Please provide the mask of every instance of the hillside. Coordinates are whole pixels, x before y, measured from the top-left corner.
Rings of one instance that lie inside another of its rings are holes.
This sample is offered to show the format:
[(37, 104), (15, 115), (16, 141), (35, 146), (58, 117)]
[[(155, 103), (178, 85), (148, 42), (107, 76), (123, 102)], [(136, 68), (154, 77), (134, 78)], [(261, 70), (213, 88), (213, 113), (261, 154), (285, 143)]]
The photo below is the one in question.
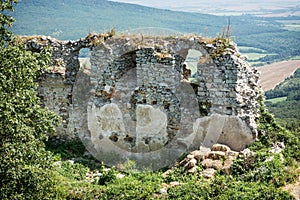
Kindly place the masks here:
[(261, 84), (264, 91), (267, 91), (275, 88), (276, 84), (277, 85), (293, 74), (296, 70), (296, 69), (300, 68), (300, 60), (292, 60), (288, 61), (284, 61), (267, 65), (261, 67), (257, 67), (257, 69), (261, 74)]
[(209, 15), (178, 12), (122, 3), (111, 2), (104, 0), (84, 0), (45, 0), (41, 1), (33, 0), (26, 0), (19, 3), (15, 9), (14, 15), (17, 21), (14, 25), (13, 29), (16, 34), (22, 34), (31, 35), (38, 34), (51, 35), (59, 39), (77, 39), (85, 36), (90, 32), (103, 32), (115, 27), (117, 31), (131, 31), (135, 29), (148, 27), (170, 29), (179, 32), (184, 32), (188, 33), (192, 32), (203, 33), (213, 36), (223, 28), (227, 22), (227, 18), (217, 17)]
[[(285, 1), (277, 0), (267, 0), (263, 1), (255, 0), (246, 0), (241, 4), (239, 0), (224, 1), (222, 0), (211, 0), (208, 5), (205, 0), (197, 0), (199, 1), (189, 0), (184, 1), (176, 0), (167, 0), (163, 1), (157, 0), (148, 1), (138, 0), (112, 0), (112, 1), (128, 3), (132, 3), (140, 5), (149, 6), (157, 8), (165, 8), (175, 10), (193, 12), (210, 13), (216, 15), (235, 15), (248, 14), (261, 15), (268, 16), (281, 14), (300, 15), (299, 0), (289, 0)], [(209, 5), (213, 3), (214, 6)]]
[[(62, 137), (47, 138), (55, 133), (55, 125), (66, 122), (65, 114), (61, 119), (44, 107), (40, 100), (42, 96), (38, 96), (37, 83), (36, 77), (41, 76), (41, 71), (46, 69), (51, 62), (51, 52), (45, 48), (41, 51), (30, 52), (21, 42), (19, 37), (16, 41), (6, 29), (11, 23), (8, 16), (0, 14), (3, 35), (0, 39), (0, 98), (0, 119), (0, 200), (51, 199), (55, 200), (103, 199), (129, 200), (152, 199), (221, 199), (225, 200), (254, 199), (299, 199), (299, 188), (295, 183), (299, 178), (300, 147), (299, 132), (289, 132), (279, 126), (262, 104), (259, 109), (260, 116), (257, 120), (258, 126), (258, 139), (252, 144), (242, 151), (237, 152), (222, 144), (215, 144), (210, 148), (201, 145), (194, 151), (185, 153), (173, 164), (156, 171), (148, 171), (148, 167), (139, 172), (134, 161), (127, 160), (111, 167), (106, 166), (102, 159), (98, 160), (92, 156), (93, 146), (86, 146), (84, 140), (74, 138), (70, 139)], [(74, 89), (61, 82), (57, 85), (52, 83), (52, 78), (56, 77), (60, 79), (62, 75), (54, 74), (49, 76), (51, 86), (48, 91), (41, 91), (49, 94), (50, 98), (61, 100), (61, 96), (56, 96), (56, 88), (67, 96), (68, 100), (58, 104), (53, 105), (63, 112), (66, 106), (76, 104), (68, 91), (63, 89), (62, 85)], [(88, 100), (84, 95), (89, 92), (89, 82), (94, 82), (85, 76), (82, 80), (83, 87), (77, 88), (83, 98)], [(10, 8), (11, 1), (0, 1), (0, 7), (5, 10)], [(35, 9), (47, 1), (38, 2), (30, 1)], [(37, 37), (45, 43), (35, 43), (34, 47), (47, 44), (44, 37)], [(63, 64), (63, 60), (57, 59), (56, 65), (57, 69)], [(84, 110), (92, 104), (86, 104), (80, 107)], [(48, 16), (50, 22), (55, 21), (55, 17)], [(218, 131), (213, 120), (213, 132)], [(80, 131), (75, 128), (71, 130), (81, 135)], [(62, 52), (68, 51), (61, 44)], [(149, 161), (145, 160), (145, 165), (152, 165)], [(116, 153), (108, 158), (115, 159)], [(156, 150), (150, 155), (156, 157)], [(102, 45), (101, 41), (96, 37), (96, 41)], [(47, 36), (46, 40), (55, 41)], [(169, 158), (158, 156), (162, 160)], [(71, 46), (73, 52), (78, 50)], [(89, 130), (86, 139), (91, 135)], [(95, 59), (102, 63), (103, 59)], [(80, 114), (88, 118), (82, 111)], [(70, 45), (72, 41), (64, 43)], [(250, 93), (241, 91), (246, 95)], [(56, 56), (66, 55), (61, 53)], [(77, 60), (77, 55), (72, 58)], [(115, 47), (119, 52), (119, 46)], [(93, 122), (97, 123), (98, 119)]]
[[(41, 1), (33, 0), (24, 0), (19, 2), (15, 9), (14, 16), (17, 20), (13, 27), (14, 34), (27, 35), (49, 35), (56, 38), (68, 40), (84, 37), (90, 32), (103, 32), (115, 27), (117, 32), (128, 33), (144, 33), (145, 27), (152, 34), (157, 32), (158, 35), (166, 30), (173, 35), (187, 33), (195, 33), (204, 36), (214, 37), (219, 33), (221, 35), (228, 22), (228, 17), (203, 14), (172, 11), (163, 9), (158, 9), (130, 4), (120, 3), (103, 0), (66, 0), (62, 1), (58, 0), (45, 0)], [(265, 52), (251, 61), (255, 64), (262, 64), (276, 60), (280, 60), (295, 56), (300, 55), (299, 45), (300, 41), (298, 29), (292, 31), (285, 28), (293, 21), (299, 21), (300, 17), (270, 18), (261, 18), (249, 15), (231, 17), (231, 31), (232, 37), (239, 46), (244, 46), (253, 49), (253, 47), (262, 49)], [(257, 53), (255, 50), (246, 53)], [(280, 20), (285, 22), (279, 22)]]
[(300, 68), (298, 68), (292, 76), (288, 77), (282, 82), (275, 87), (275, 88), (270, 90), (265, 93), (267, 99), (266, 104), (271, 113), (273, 113), (282, 125), (291, 130), (300, 132)]

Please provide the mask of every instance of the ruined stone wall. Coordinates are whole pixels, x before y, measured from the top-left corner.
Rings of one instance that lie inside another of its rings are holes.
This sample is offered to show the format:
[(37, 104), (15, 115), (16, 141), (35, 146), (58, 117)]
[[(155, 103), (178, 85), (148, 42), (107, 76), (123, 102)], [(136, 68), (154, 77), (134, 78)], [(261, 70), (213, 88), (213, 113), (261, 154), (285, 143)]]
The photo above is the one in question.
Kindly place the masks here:
[(19, 38), (27, 44), (27, 49), (33, 52), (39, 52), (45, 48), (50, 48), (52, 53), (52, 62), (48, 69), (38, 78), (39, 83), (38, 94), (42, 101), (43, 105), (58, 114), (62, 118), (62, 122), (61, 126), (57, 127), (57, 138), (64, 138), (69, 139), (77, 136), (76, 131), (73, 127), (72, 122), (73, 103), (72, 101), (74, 85), (76, 81), (76, 77), (80, 67), (79, 58), (79, 53), (82, 48), (89, 48), (98, 43), (103, 41), (112, 35), (109, 33), (105, 34), (91, 34), (84, 38), (77, 40), (62, 41), (46, 36), (24, 36)]
[[(201, 38), (189, 37), (168, 37), (114, 36), (103, 39), (95, 45), (88, 38), (75, 41), (58, 41), (50, 38), (40, 37), (27, 40), (29, 50), (37, 51), (48, 44), (53, 47), (53, 66), (40, 79), (39, 93), (45, 105), (63, 117), (63, 125), (58, 128), (58, 136), (63, 137), (79, 137), (87, 141), (87, 146), (96, 152), (107, 145), (110, 150), (112, 145), (122, 150), (135, 153), (146, 152), (155, 152), (164, 147), (172, 149), (179, 149), (183, 146), (193, 149), (203, 145), (210, 146), (215, 143), (224, 143), (236, 150), (242, 149), (256, 138), (256, 125), (255, 121), (258, 116), (258, 99), (260, 90), (257, 71), (249, 65), (245, 59), (239, 53), (235, 44), (230, 42), (224, 46), (224, 40), (219, 39), (207, 41)], [(78, 56), (80, 48), (91, 48), (91, 68), (79, 68)], [(191, 74), (191, 70), (186, 67), (186, 61), (188, 53), (192, 49), (198, 51), (199, 55), (195, 73)]]
[[(100, 108), (105, 105), (115, 105), (123, 115), (125, 122), (133, 120), (133, 127), (138, 126), (137, 117), (139, 105), (150, 105), (152, 110), (158, 108), (167, 115), (166, 124), (166, 133), (160, 145), (169, 144), (170, 139), (195, 147), (202, 142), (209, 146), (217, 142), (221, 142), (229, 145), (234, 149), (242, 149), (247, 144), (252, 142), (256, 136), (256, 122), (258, 107), (257, 99), (259, 95), (258, 74), (239, 54), (234, 43), (230, 43), (221, 54), (212, 58), (218, 46), (217, 41), (213, 44), (201, 43), (199, 38), (144, 38), (141, 42), (139, 37), (120, 37), (118, 38), (111, 38), (101, 45), (93, 48), (91, 60), (92, 67), (91, 76), (95, 81), (96, 95), (89, 102), (94, 106)], [(196, 73), (191, 83), (184, 79), (182, 66), (190, 49), (200, 50), (200, 55)], [(123, 67), (121, 75), (115, 76), (119, 71), (117, 66), (124, 66), (124, 64), (114, 64), (130, 54), (130, 67)], [(149, 142), (156, 139), (151, 138), (151, 126), (148, 131), (150, 136), (142, 138), (143, 149), (149, 149)], [(121, 141), (128, 138), (126, 133), (121, 134), (114, 133), (113, 140)], [(193, 102), (193, 100), (197, 101), (186, 109), (182, 104), (188, 105), (187, 101)], [(91, 111), (97, 116), (102, 114), (100, 110)], [(100, 125), (96, 123), (90, 126), (101, 127), (101, 120), (98, 116)], [(96, 139), (99, 133), (104, 130), (93, 131)], [(130, 136), (130, 140), (134, 143), (137, 136)], [(193, 139), (186, 139), (190, 133), (194, 134)], [(193, 86), (193, 92), (186, 92), (191, 88), (186, 85)], [(134, 76), (128, 75), (129, 71), (133, 71)], [(129, 144), (135, 148), (139, 144)], [(128, 83), (122, 86), (115, 83)], [(129, 113), (128, 118), (125, 113)], [(135, 132), (131, 129), (130, 133)]]

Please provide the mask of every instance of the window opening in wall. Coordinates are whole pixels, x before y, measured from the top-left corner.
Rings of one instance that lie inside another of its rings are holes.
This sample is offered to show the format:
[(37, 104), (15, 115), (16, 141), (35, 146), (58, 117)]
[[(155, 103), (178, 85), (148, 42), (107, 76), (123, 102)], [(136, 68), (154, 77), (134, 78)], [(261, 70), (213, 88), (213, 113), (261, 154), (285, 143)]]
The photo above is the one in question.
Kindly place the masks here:
[(197, 66), (199, 58), (203, 55), (202, 54), (200, 51), (193, 49), (189, 49), (188, 52), (187, 56), (184, 63), (183, 62), (182, 68), (183, 78), (189, 80), (191, 83), (195, 78), (196, 73), (197, 75)]
[(91, 52), (89, 48), (84, 48), (80, 50), (79, 55), (80, 68), (83, 69), (90, 69), (91, 67), (90, 58)]

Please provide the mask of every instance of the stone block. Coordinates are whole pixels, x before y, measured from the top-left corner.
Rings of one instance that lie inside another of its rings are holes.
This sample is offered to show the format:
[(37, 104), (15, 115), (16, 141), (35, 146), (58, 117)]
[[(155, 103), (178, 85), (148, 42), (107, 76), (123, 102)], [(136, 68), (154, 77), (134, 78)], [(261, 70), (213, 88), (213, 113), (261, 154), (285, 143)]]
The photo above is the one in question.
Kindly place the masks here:
[(206, 159), (201, 162), (201, 163), (203, 167), (207, 169), (208, 168), (213, 168), (217, 170), (221, 170), (223, 166), (223, 162), (220, 160)]
[(226, 159), (224, 162), (223, 167), (221, 168), (223, 173), (228, 174), (232, 173), (231, 172), (231, 166), (233, 163), (233, 159), (229, 158), (231, 159)]
[(221, 144), (214, 144), (212, 147), (212, 151), (221, 151), (226, 153), (230, 151), (230, 148), (228, 146)]
[(202, 175), (203, 177), (208, 179), (214, 177), (214, 176), (216, 172), (216, 170), (212, 168), (207, 168), (209, 169), (206, 169), (202, 171)]
[(189, 154), (192, 155), (197, 161), (201, 161), (204, 160), (207, 156), (209, 152), (210, 151), (206, 151), (196, 150), (194, 151), (193, 151)]
[(226, 153), (222, 151), (212, 151), (208, 154), (208, 158), (215, 160), (221, 160), (219, 159), (225, 160), (226, 156)]

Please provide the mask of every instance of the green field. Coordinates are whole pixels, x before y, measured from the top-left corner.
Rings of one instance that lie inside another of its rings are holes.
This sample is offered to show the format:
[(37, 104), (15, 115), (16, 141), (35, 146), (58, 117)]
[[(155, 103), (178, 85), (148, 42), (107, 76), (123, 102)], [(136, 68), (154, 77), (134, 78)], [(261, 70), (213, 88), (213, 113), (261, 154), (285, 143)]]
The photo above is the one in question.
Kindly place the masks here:
[(199, 51), (191, 49), (191, 50), (188, 51), (188, 54), (185, 61), (187, 65), (187, 68), (191, 70), (191, 73), (192, 75), (197, 72), (197, 67), (198, 61), (200, 58), (202, 54)]
[(277, 55), (275, 54), (260, 53), (245, 53), (248, 57), (248, 61), (251, 61), (249, 62), (254, 61), (255, 61), (261, 58), (263, 58), (269, 55)]
[(282, 24), (283, 24), (284, 29), (288, 30), (289, 31), (300, 31), (300, 20), (278, 20), (276, 21)]
[(295, 56), (290, 58), (292, 60), (300, 60), (300, 54), (299, 56)]
[(266, 50), (254, 47), (244, 46), (240, 46), (238, 47), (240, 51), (241, 52), (243, 53), (250, 52), (250, 53), (253, 52), (266, 53), (267, 51)]
[(286, 101), (287, 97), (277, 97), (279, 98), (268, 99), (267, 101), (271, 102), (272, 103), (276, 103)]
[(262, 66), (267, 64), (269, 63), (263, 62), (258, 62), (248, 61), (251, 65), (257, 67)]
[(266, 61), (262, 60), (262, 59), (266, 58), (266, 56), (275, 56), (278, 54), (274, 53), (270, 53), (266, 50), (259, 48), (247, 46), (238, 46), (239, 50), (241, 53), (242, 54), (247, 55), (248, 59), (248, 62), (253, 65), (258, 66), (264, 65), (268, 63), (267, 59)]
[(289, 25), (285, 25), (284, 27), (286, 30), (293, 31), (300, 31), (300, 24), (287, 24)]
[(294, 20), (290, 19), (292, 20), (275, 20), (278, 22), (284, 24), (300, 24), (300, 20)]

